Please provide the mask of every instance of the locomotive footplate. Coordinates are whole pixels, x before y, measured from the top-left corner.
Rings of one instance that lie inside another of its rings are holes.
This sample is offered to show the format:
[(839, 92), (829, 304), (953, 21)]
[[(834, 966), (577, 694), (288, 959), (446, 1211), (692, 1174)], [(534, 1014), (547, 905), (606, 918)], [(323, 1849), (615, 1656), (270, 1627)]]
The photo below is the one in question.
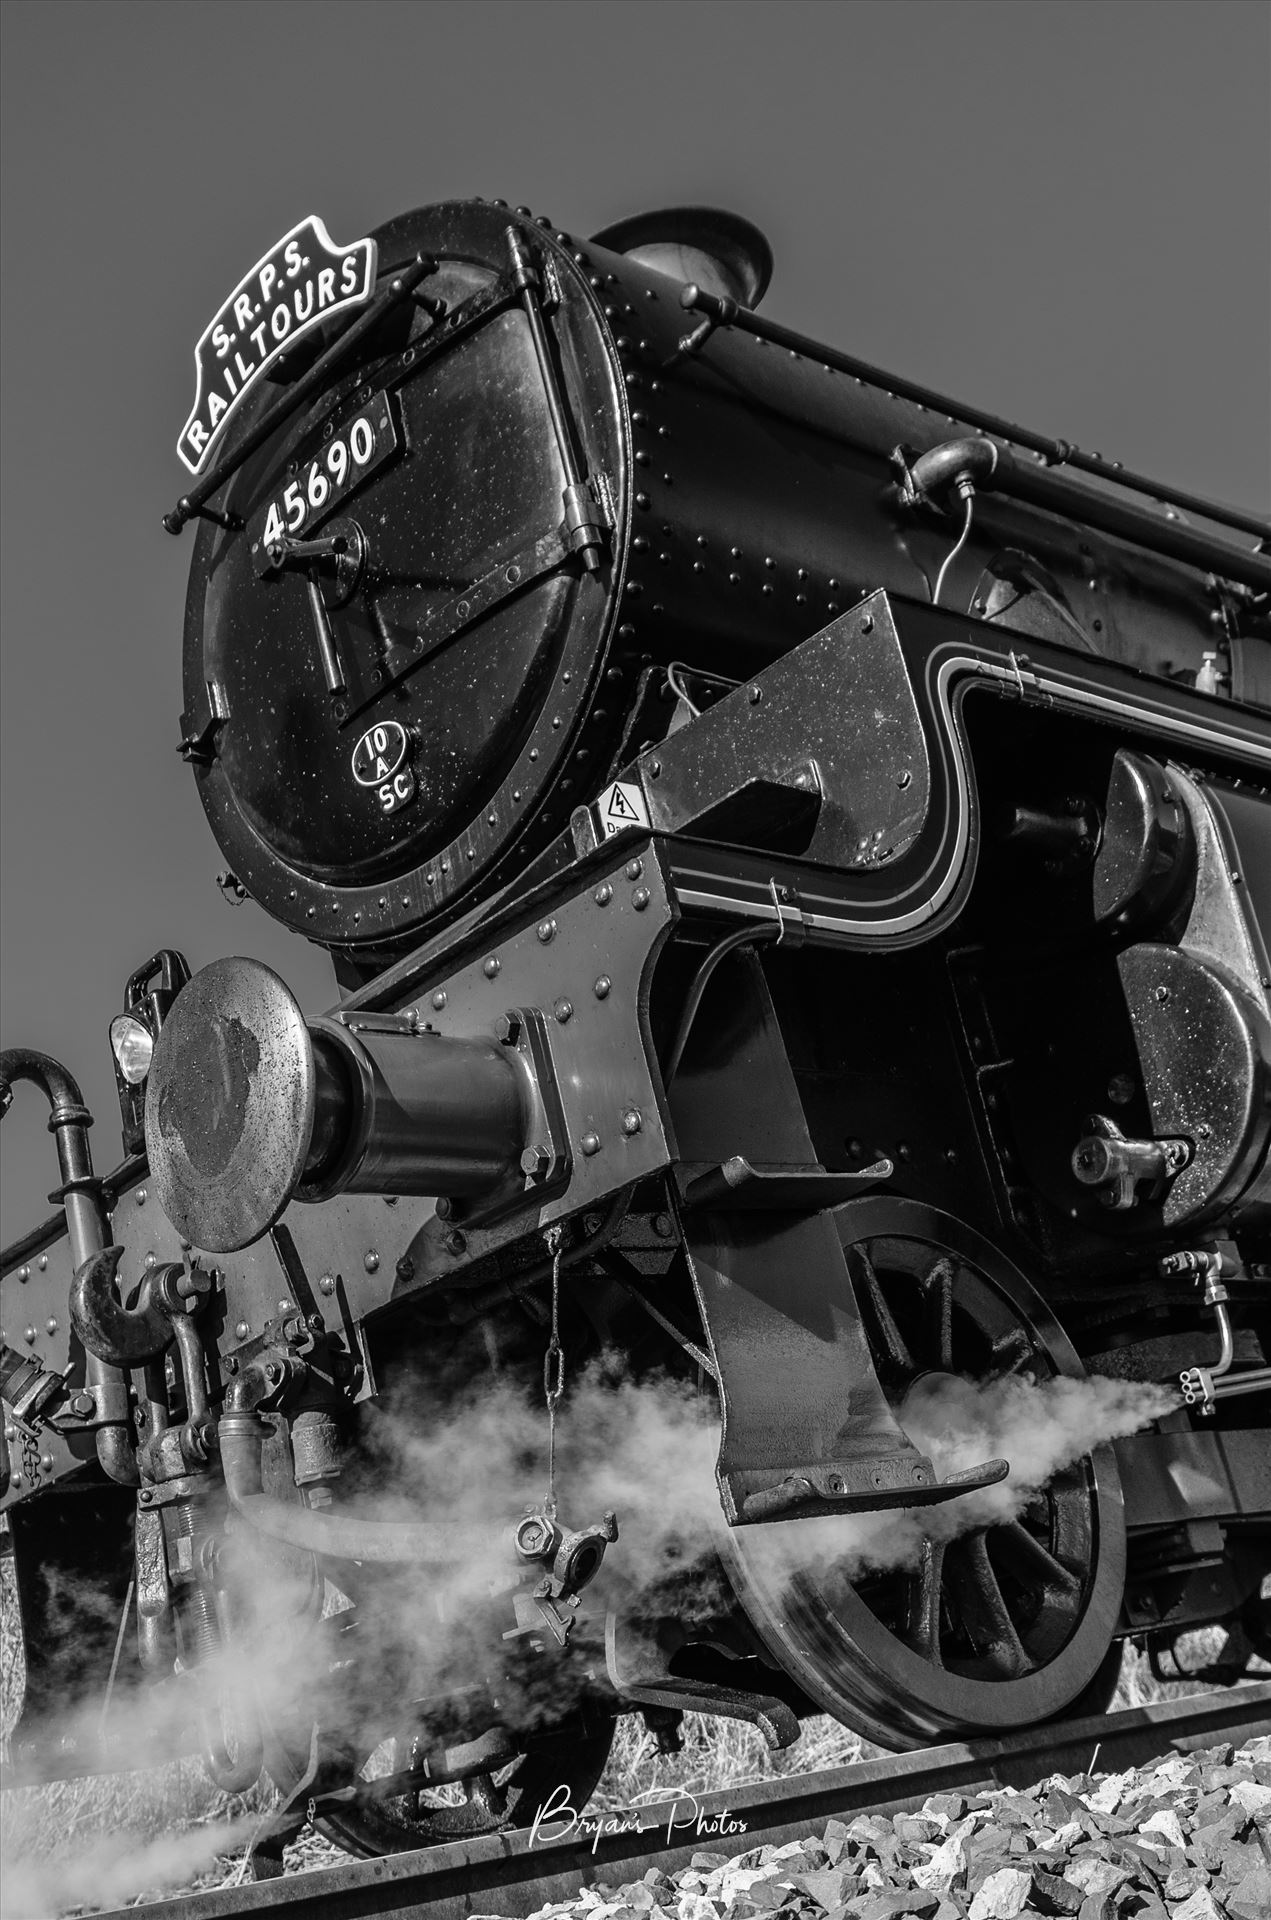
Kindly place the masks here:
[[(705, 1003), (714, 1020), (699, 1019), (669, 1094), (681, 1154), (689, 1161), (715, 1160), (721, 1173), (689, 1182), (681, 1215), (694, 1289), (717, 1369), (723, 1430), (716, 1477), (726, 1518), (735, 1525), (940, 1502), (1004, 1479), (1009, 1463), (996, 1458), (939, 1483), (932, 1462), (911, 1444), (891, 1413), (874, 1368), (832, 1209), (846, 1198), (845, 1184), (871, 1185), (871, 1176), (816, 1176), (815, 1151), (760, 961), (752, 950), (733, 957), (724, 993)], [(755, 1205), (752, 1180), (739, 1182), (740, 1203), (728, 1200), (728, 1168), (759, 1162), (772, 1180), (771, 1211)]]

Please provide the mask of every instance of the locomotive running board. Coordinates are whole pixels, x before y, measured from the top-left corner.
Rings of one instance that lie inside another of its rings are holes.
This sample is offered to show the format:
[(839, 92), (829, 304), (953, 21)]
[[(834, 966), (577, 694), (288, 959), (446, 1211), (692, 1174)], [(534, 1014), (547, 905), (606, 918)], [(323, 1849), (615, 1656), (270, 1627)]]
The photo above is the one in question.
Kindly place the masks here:
[[(993, 1459), (941, 1483), (930, 1460), (913, 1446), (893, 1417), (876, 1374), (832, 1209), (861, 1188), (861, 1177), (820, 1171), (793, 1073), (759, 958), (752, 950), (734, 957), (720, 997), (706, 999), (669, 1094), (680, 1153), (688, 1162), (714, 1162), (716, 1170), (691, 1183), (681, 1208), (685, 1251), (718, 1382), (723, 1423), (716, 1480), (729, 1525), (937, 1503), (1002, 1480), (1008, 1463)], [(746, 1205), (746, 1179), (730, 1184), (726, 1169), (753, 1171), (757, 1161), (773, 1186), (774, 1206)]]

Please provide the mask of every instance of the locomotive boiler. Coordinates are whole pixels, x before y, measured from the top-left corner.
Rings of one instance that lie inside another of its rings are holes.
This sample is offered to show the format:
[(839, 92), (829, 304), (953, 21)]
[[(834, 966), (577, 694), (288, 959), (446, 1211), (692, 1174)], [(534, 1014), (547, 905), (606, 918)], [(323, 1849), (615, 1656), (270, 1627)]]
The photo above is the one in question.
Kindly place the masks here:
[[(121, 1165), (95, 1174), (76, 1081), (45, 1055), (6, 1052), (2, 1074), (45, 1093), (61, 1169), (57, 1214), (3, 1257), (6, 1506), (26, 1644), (27, 1690), (14, 1752), (44, 1772), (111, 1765), (111, 1702), (142, 1674), (226, 1785), (271, 1775), (360, 1851), (512, 1822), (562, 1780), (580, 1805), (600, 1774), (617, 1714), (638, 1710), (668, 1744), (685, 1709), (749, 1719), (777, 1746), (823, 1710), (894, 1748), (1029, 1725), (1109, 1700), (1127, 1637), (1165, 1659), (1187, 1629), (1225, 1622), (1224, 1679), (1270, 1645), (1262, 1584), (1271, 1564), (1271, 528), (885, 374), (760, 315), (773, 263), (763, 235), (738, 216), (692, 207), (627, 220), (585, 241), (496, 201), (412, 211), (350, 248), (303, 221), (243, 279), (199, 343), (197, 399), (178, 449), (193, 479), (164, 524), (193, 533), (179, 746), (227, 865), (221, 882), (332, 955), (332, 1007), (310, 1020), (274, 972), (242, 957), (190, 970), (172, 949), (138, 967), (112, 1029), (125, 1139)], [(713, 1421), (710, 1535), (671, 1565), (623, 1511), (574, 1510), (568, 1476), (529, 1506), (463, 1463), (487, 1385), (540, 1408), (545, 1458), (589, 1364)], [(988, 1452), (949, 1470), (912, 1408), (953, 1386), (1068, 1381), (1168, 1387), (1139, 1431), (1099, 1443), (976, 1525), (940, 1520), (1003, 1484), (1011, 1462)], [(311, 1624), (306, 1685), (285, 1710), (199, 1685), (250, 1634), (253, 1593), (275, 1618)], [(425, 1430), (444, 1416), (459, 1498), (440, 1516), (408, 1472), (384, 1495), (387, 1406)], [(923, 1545), (892, 1564), (836, 1552), (863, 1517), (896, 1510)], [(421, 1679), (417, 1659), (458, 1592), (464, 1632)], [(817, 1555), (784, 1553), (816, 1522)]]

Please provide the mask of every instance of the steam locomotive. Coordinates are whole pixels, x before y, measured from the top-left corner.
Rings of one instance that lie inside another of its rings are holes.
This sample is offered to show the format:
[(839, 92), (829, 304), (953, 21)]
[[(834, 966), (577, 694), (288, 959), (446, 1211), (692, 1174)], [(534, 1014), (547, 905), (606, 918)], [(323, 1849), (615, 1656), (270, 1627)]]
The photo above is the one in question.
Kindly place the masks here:
[[(748, 221), (701, 207), (635, 217), (583, 241), (500, 201), (411, 211), (349, 248), (305, 220), (246, 275), (198, 344), (196, 402), (177, 449), (194, 478), (164, 524), (193, 530), (179, 746), (227, 865), (220, 882), (332, 956), (333, 1006), (310, 1021), (273, 971), (241, 957), (190, 970), (174, 949), (138, 966), (111, 1031), (124, 1129), (121, 1165), (95, 1174), (76, 1080), (46, 1055), (3, 1054), (4, 1101), (26, 1079), (48, 1099), (61, 1172), (56, 1215), (3, 1255), (4, 1497), (25, 1641), (26, 1693), (13, 1752), (31, 1774), (123, 1765), (111, 1717), (142, 1675), (228, 1786), (271, 1775), (355, 1850), (374, 1852), (515, 1821), (560, 1781), (580, 1805), (599, 1777), (618, 1714), (639, 1711), (668, 1746), (685, 1709), (744, 1718), (783, 1746), (809, 1711), (829, 1711), (891, 1748), (1018, 1728), (1108, 1701), (1127, 1637), (1167, 1666), (1181, 1633), (1225, 1622), (1224, 1680), (1271, 1644), (1262, 1584), (1271, 1564), (1271, 528), (883, 373), (761, 316), (772, 253)], [(481, 1543), (399, 1487), (378, 1505), (377, 1417), (391, 1395), (424, 1424), (495, 1380), (565, 1432), (579, 1370), (620, 1363), (628, 1379), (670, 1382), (715, 1420), (717, 1526), (685, 1563), (605, 1586), (643, 1547), (622, 1513), (573, 1510), (567, 1474), (527, 1511), (464, 1478)], [(1007, 1472), (996, 1457), (944, 1474), (900, 1417), (915, 1386), (1010, 1379), (1173, 1383), (1174, 1410), (1067, 1465), (1014, 1517), (939, 1541), (934, 1517)], [(235, 1708), (200, 1681), (248, 1629), (253, 1588), (309, 1626), (311, 1701)], [(771, 1542), (890, 1510), (933, 1517), (924, 1552), (899, 1567), (779, 1566)], [(464, 1656), (419, 1680), (420, 1610), (475, 1550), (482, 1577), (463, 1591)], [(371, 1684), (394, 1634), (391, 1699)]]

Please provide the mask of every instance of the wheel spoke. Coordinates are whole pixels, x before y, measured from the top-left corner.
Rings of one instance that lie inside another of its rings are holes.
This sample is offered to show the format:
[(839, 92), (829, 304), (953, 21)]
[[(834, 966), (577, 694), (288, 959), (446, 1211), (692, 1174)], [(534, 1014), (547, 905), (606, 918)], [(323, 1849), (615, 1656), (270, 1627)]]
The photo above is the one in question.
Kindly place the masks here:
[(468, 1777), (462, 1784), (466, 1802), (478, 1806), (496, 1824), (503, 1820), (507, 1807), (507, 1797), (505, 1789), (497, 1784), (490, 1773), (482, 1773)]
[(938, 1667), (943, 1665), (940, 1638), (940, 1620), (945, 1544), (924, 1539), (920, 1570), (907, 1581), (907, 1597), (909, 1606), (907, 1639), (912, 1648)]
[(924, 1293), (938, 1287), (938, 1316), (936, 1320), (937, 1344), (936, 1364), (939, 1369), (947, 1372), (952, 1371), (952, 1314), (954, 1279), (953, 1263), (949, 1255), (942, 1255), (923, 1280)]
[(963, 1616), (982, 1654), (1002, 1677), (1016, 1678), (1028, 1670), (1029, 1660), (1010, 1615), (988, 1552), (986, 1533), (982, 1530), (966, 1536), (956, 1543), (958, 1567), (964, 1577), (958, 1581)]
[(986, 1380), (998, 1380), (1008, 1375), (1020, 1373), (1025, 1365), (1036, 1358), (1036, 1348), (1030, 1336), (1024, 1328), (1016, 1326), (995, 1340), (991, 1348), (990, 1363), (985, 1375)]
[(1001, 1549), (1014, 1563), (1024, 1577), (1041, 1586), (1046, 1599), (1055, 1602), (1073, 1601), (1079, 1595), (1082, 1583), (1080, 1577), (1068, 1568), (1025, 1527), (1019, 1519), (1004, 1522), (995, 1531), (995, 1537)]
[(878, 1336), (887, 1358), (896, 1369), (905, 1373), (913, 1373), (914, 1366), (908, 1347), (887, 1303), (868, 1253), (861, 1243), (847, 1250), (850, 1271), (854, 1280), (865, 1295)]

